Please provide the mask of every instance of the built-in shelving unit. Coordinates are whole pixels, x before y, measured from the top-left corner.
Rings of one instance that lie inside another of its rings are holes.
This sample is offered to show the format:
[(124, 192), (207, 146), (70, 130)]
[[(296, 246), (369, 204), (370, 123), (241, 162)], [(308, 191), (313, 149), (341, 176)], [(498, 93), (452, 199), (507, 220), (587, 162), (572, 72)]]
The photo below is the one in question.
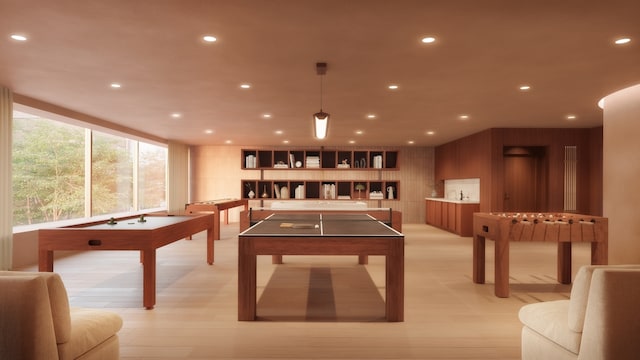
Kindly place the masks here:
[(357, 150), (353, 151), (345, 150), (274, 150), (242, 149), (242, 169), (303, 169), (307, 170), (316, 169), (325, 169), (392, 170), (398, 170), (398, 151), (376, 151)]
[[(242, 180), (242, 190), (243, 198), (248, 199), (252, 199), (249, 194), (252, 190), (255, 199), (310, 199), (333, 200), (395, 200), (399, 199), (399, 181), (379, 181), (343, 180), (336, 181), (322, 180)], [(393, 198), (389, 198), (392, 193)], [(392, 188), (390, 192), (388, 188)]]
[(378, 176), (378, 180), (349, 180), (319, 179), (315, 178), (311, 179), (265, 179), (265, 170), (276, 170), (280, 169), (296, 171), (309, 170), (372, 171), (389, 171), (398, 170), (398, 151), (374, 150), (329, 150), (323, 149), (307, 150), (261, 149), (242, 149), (242, 160), (241, 169), (246, 170), (260, 170), (260, 179), (241, 179), (241, 192), (244, 199), (266, 200), (271, 199), (368, 200), (399, 200), (399, 180), (382, 180), (383, 176)]

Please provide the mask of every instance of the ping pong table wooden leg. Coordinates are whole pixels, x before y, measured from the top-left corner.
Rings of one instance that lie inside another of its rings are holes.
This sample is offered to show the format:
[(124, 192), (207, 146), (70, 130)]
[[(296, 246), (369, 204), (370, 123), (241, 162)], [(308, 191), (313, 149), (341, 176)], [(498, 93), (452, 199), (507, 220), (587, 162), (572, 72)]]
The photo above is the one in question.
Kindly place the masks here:
[(253, 321), (256, 317), (256, 296), (257, 291), (256, 286), (257, 256), (251, 250), (253, 247), (250, 239), (240, 239), (239, 244), (238, 269), (238, 321)]
[(387, 321), (392, 322), (400, 322), (404, 321), (404, 238), (400, 241), (393, 239), (389, 247), (389, 252), (386, 257), (386, 313)]

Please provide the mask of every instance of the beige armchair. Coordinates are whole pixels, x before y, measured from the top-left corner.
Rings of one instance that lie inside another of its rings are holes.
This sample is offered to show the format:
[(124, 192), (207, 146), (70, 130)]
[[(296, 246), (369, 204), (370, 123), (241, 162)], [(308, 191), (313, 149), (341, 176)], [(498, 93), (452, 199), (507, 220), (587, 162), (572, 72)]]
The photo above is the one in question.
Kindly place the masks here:
[(60, 277), (57, 273), (0, 271), (0, 359), (19, 359), (23, 360), (48, 359), (119, 359), (119, 342), (117, 333), (122, 328), (122, 320), (119, 315), (107, 311), (90, 309), (70, 308), (67, 293)]
[(550, 301), (526, 305), (519, 311), (519, 318), (523, 325), (522, 334), (522, 360), (549, 359), (559, 360), (568, 359), (602, 360), (607, 359), (617, 360), (638, 359), (640, 355), (640, 265), (610, 266), (596, 266), (583, 266), (576, 275), (569, 300)]

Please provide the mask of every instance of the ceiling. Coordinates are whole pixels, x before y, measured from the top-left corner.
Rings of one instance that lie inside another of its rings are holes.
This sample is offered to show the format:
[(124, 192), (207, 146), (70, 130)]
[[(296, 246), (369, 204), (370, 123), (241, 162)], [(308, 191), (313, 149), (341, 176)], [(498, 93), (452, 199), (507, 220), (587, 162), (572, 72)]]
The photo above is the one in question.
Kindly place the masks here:
[[(439, 1), (409, 0), (109, 0), (0, 0), (0, 84), (12, 89), (18, 99), (32, 99), (162, 138), (191, 144), (282, 145), (288, 140), (288, 146), (409, 146), (435, 146), (491, 127), (593, 127), (602, 125), (602, 110), (595, 105), (604, 95), (640, 82), (640, 0)], [(322, 80), (322, 110), (331, 114), (328, 139), (313, 139), (312, 114), (320, 110)], [(326, 62), (329, 68), (323, 77), (316, 75), (315, 63)], [(204, 43), (202, 35), (215, 35), (217, 42)], [(10, 34), (24, 34), (28, 41), (14, 41)], [(620, 36), (632, 39), (625, 45), (613, 44)], [(421, 43), (424, 36), (436, 37), (434, 43)], [(118, 90), (109, 86), (114, 82), (122, 84)], [(518, 90), (524, 84), (531, 86), (529, 91)], [(241, 89), (243, 82), (251, 85), (251, 89)], [(392, 83), (400, 87), (396, 90), (387, 89)]]

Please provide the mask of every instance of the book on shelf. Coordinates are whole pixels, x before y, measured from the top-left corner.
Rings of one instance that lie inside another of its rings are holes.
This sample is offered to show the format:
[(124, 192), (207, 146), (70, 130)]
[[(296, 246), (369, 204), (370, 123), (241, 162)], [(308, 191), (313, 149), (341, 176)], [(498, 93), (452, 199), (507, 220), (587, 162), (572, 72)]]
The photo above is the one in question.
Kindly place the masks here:
[(245, 158), (245, 168), (256, 168), (256, 156), (254, 155), (247, 155)]
[(375, 155), (373, 158), (373, 167), (376, 168), (382, 168), (383, 166), (383, 162), (382, 155)]
[(320, 157), (318, 156), (307, 156), (305, 160), (306, 166), (308, 168), (319, 168), (320, 166)]
[(384, 196), (382, 192), (380, 191), (372, 191), (374, 192), (370, 192), (369, 197), (371, 199), (384, 199)]

